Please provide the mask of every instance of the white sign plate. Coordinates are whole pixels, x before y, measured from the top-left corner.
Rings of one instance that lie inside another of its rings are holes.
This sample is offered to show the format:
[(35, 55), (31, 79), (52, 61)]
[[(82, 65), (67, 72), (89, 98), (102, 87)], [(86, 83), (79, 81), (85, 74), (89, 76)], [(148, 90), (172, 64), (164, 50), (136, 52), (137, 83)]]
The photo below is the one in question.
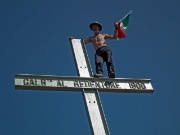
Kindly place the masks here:
[(113, 79), (109, 78), (102, 78), (82, 77), (67, 77), (59, 76), (31, 75), (22, 74), (18, 74), (16, 75), (15, 76), (15, 88), (17, 89), (46, 90), (51, 90), (70, 91), (82, 91), (83, 89), (90, 90), (96, 90), (104, 92), (119, 92), (144, 93), (153, 93), (154, 91), (149, 79), (133, 79), (117, 78)]

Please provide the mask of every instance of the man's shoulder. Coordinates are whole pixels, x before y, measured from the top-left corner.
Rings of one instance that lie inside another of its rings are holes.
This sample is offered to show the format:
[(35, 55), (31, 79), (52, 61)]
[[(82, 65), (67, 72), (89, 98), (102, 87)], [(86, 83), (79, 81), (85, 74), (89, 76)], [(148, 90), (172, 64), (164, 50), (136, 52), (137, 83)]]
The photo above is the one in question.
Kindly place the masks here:
[(104, 33), (101, 35), (106, 36), (110, 34), (108, 34)]
[[(104, 36), (104, 37), (108, 35), (109, 34), (102, 33), (104, 34), (99, 33), (98, 36)], [(96, 37), (98, 37), (94, 35), (89, 37), (88, 38), (88, 39), (92, 39)]]
[(104, 36), (104, 37), (109, 34), (102, 33), (104, 34), (99, 34), (99, 36)]

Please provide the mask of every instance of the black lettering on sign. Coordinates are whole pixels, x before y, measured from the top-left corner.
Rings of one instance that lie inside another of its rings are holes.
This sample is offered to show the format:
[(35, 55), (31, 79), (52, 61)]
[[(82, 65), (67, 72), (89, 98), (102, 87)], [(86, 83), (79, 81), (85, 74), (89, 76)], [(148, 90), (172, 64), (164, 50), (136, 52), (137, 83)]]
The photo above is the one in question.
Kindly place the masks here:
[(28, 79), (24, 79), (23, 81), (24, 85), (29, 85), (29, 80)]
[(81, 87), (83, 87), (84, 83), (83, 81), (79, 81), (80, 88)]
[(116, 88), (115, 83), (113, 82), (109, 83), (111, 84), (111, 88)]
[(41, 85), (45, 86), (46, 84), (46, 80), (45, 79), (41, 79)]
[(111, 82), (107, 81), (103, 84), (107, 87), (105, 88), (110, 88)]
[(90, 84), (91, 87), (94, 87), (95, 85), (95, 81), (91, 81)]
[(48, 82), (52, 82), (52, 79), (47, 79)]
[(133, 82), (129, 82), (129, 85), (131, 89), (146, 89), (146, 87), (144, 83)]
[(104, 82), (98, 82), (101, 83), (102, 88), (104, 88)]
[(120, 87), (119, 86), (119, 85), (116, 81), (115, 84), (116, 88)]
[(24, 85), (37, 85), (37, 80), (35, 79), (24, 79), (23, 81)]
[(85, 82), (85, 87), (90, 87), (90, 82), (87, 80), (83, 81)]
[(101, 88), (100, 83), (101, 82), (95, 82), (96, 89), (97, 88)]
[(58, 80), (57, 82), (57, 86), (64, 86), (64, 84), (63, 80)]
[(105, 88), (112, 88), (112, 89), (120, 87), (118, 86), (120, 85), (115, 82), (107, 81), (103, 84), (107, 87)]
[(74, 81), (74, 87), (79, 87), (79, 85), (78, 81)]

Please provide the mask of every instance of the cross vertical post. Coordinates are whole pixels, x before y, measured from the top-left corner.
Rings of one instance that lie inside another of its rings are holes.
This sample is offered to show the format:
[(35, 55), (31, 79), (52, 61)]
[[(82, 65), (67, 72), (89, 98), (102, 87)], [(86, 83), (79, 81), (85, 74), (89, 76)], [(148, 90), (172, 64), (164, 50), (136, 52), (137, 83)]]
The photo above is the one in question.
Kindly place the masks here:
[[(110, 135), (108, 127), (104, 113), (100, 99), (100, 97), (98, 91), (99, 90), (93, 90), (83, 89), (83, 93), (82, 91), (84, 101), (86, 108), (87, 113), (89, 120), (89, 124), (91, 129), (92, 135)], [(93, 75), (88, 57), (87, 52), (86, 50), (82, 39), (72, 39), (71, 42), (72, 50), (74, 55), (74, 59), (76, 64), (77, 71), (80, 77), (93, 77)]]

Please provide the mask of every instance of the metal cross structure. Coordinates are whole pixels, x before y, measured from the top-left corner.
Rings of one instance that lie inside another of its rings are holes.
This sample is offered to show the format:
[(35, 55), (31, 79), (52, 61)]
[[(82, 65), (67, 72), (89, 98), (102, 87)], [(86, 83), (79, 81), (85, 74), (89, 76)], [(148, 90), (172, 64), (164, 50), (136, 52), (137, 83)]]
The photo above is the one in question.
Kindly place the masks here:
[(83, 97), (87, 112), (92, 135), (110, 135), (110, 134), (104, 113), (101, 102), (99, 94), (99, 92), (112, 92), (135, 93), (151, 93), (155, 92), (151, 84), (151, 80), (149, 79), (138, 79), (116, 78), (115, 79), (109, 78), (94, 78), (93, 75), (88, 57), (84, 44), (82, 39), (72, 39), (71, 42), (72, 49), (77, 70), (79, 77), (52, 76), (48, 75), (38, 75), (20, 74), (16, 74), (15, 77), (15, 88), (17, 89), (28, 90), (43, 90), (70, 91), (75, 91), (82, 92)]

